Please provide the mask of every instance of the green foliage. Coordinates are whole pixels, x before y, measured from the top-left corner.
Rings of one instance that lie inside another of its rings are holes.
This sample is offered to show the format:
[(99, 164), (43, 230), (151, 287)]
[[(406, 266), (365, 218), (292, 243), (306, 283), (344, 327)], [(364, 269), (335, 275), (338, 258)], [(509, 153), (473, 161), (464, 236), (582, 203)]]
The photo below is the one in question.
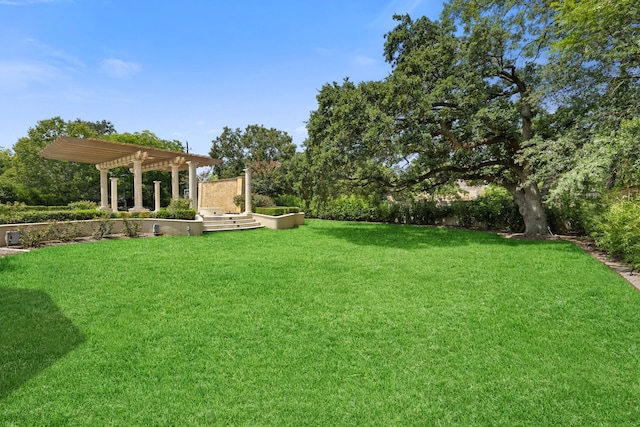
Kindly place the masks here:
[(210, 151), (210, 157), (223, 160), (220, 164), (213, 167), (213, 173), (220, 178), (231, 178), (244, 175), (244, 168), (251, 167), (255, 182), (258, 187), (268, 185), (260, 181), (269, 181), (279, 164), (290, 159), (294, 156), (296, 149), (291, 137), (285, 132), (272, 128), (256, 125), (249, 125), (243, 131), (239, 128), (233, 129), (224, 126), (222, 134), (212, 141), (212, 147)]
[(111, 141), (144, 146), (179, 152), (184, 152), (185, 150), (182, 142), (175, 140), (165, 140), (160, 138), (154, 133), (148, 130), (141, 131), (143, 132), (125, 133), (113, 133), (102, 137), (103, 139)]
[(97, 220), (93, 228), (92, 232), (92, 236), (97, 239), (102, 239), (112, 234), (112, 228), (113, 230), (114, 221), (110, 218), (104, 217)]
[(64, 242), (71, 242), (80, 237), (81, 233), (80, 225), (77, 223), (68, 221), (62, 222), (56, 220), (49, 222), (46, 231), (46, 240), (56, 240)]
[(193, 220), (195, 219), (196, 213), (195, 209), (189, 208), (185, 209), (162, 209), (157, 212), (151, 212), (151, 218), (170, 219)]
[(640, 198), (617, 198), (610, 202), (602, 214), (596, 226), (595, 235), (597, 245), (605, 250), (612, 255), (620, 258), (627, 262), (631, 263), (636, 268), (640, 269)]
[(640, 10), (634, 0), (564, 0), (551, 2), (557, 13), (555, 22), (557, 34), (557, 40), (554, 44), (555, 48), (564, 55), (578, 55), (585, 61), (596, 61), (598, 65), (612, 67), (616, 64), (626, 67), (627, 71), (639, 76), (637, 66), (640, 62), (640, 46), (636, 43), (640, 36)]
[(131, 238), (135, 238), (139, 236), (142, 228), (142, 221), (125, 217), (122, 218), (123, 226), (123, 231), (126, 236)]
[(353, 195), (348, 196), (341, 196), (337, 198), (329, 200), (319, 205), (318, 209), (316, 214), (318, 218), (325, 219), (351, 221), (373, 221), (377, 220), (376, 209), (377, 204), (374, 200)]
[(544, 1), (489, 2), (456, 0), (449, 3), (439, 22), (424, 17), (413, 19), (407, 15), (394, 17), (399, 23), (386, 37), (385, 58), (392, 66), (392, 73), (384, 81), (355, 84), (346, 79), (341, 86), (336, 83), (324, 85), (318, 95), (318, 109), (312, 113), (308, 123), (307, 153), (315, 181), (316, 195), (327, 199), (342, 186), (350, 186), (351, 192), (369, 185), (384, 189), (414, 189), (422, 191), (461, 179), (486, 181), (507, 188), (520, 208), (527, 234), (538, 237), (547, 233), (541, 194), (536, 181), (530, 179), (534, 170), (528, 158), (522, 156), (524, 145), (532, 139), (538, 129), (533, 115), (543, 107), (541, 95), (535, 91), (540, 88), (543, 65), (536, 60), (548, 50), (547, 30), (552, 14)]
[(20, 211), (25, 210), (27, 209), (27, 205), (21, 202), (15, 202), (13, 203), (9, 202), (4, 204), (0, 204), (0, 215), (3, 215), (12, 212)]
[(41, 228), (20, 226), (18, 227), (19, 235), (19, 241), (20, 245), (29, 248), (34, 248), (40, 246), (43, 242), (47, 240), (49, 234), (47, 228)]
[(245, 202), (245, 197), (243, 194), (239, 194), (235, 196), (234, 196), (233, 200), (234, 204), (240, 208), (242, 210), (244, 210)]
[(94, 202), (92, 201), (84, 200), (82, 201), (78, 201), (69, 203), (68, 205), (70, 209), (75, 210), (86, 210), (97, 209), (98, 205)]
[(576, 234), (586, 236), (593, 234), (596, 228), (597, 222), (602, 209), (602, 201), (596, 197), (587, 197), (579, 195), (566, 195), (561, 198), (555, 198), (552, 203), (548, 205), (547, 210), (549, 217), (549, 223), (552, 233), (557, 234)]
[(128, 218), (150, 218), (152, 215), (153, 214), (149, 211), (140, 211), (138, 212), (130, 212), (130, 216), (129, 214)]
[(21, 223), (37, 223), (55, 221), (67, 221), (90, 220), (102, 215), (99, 211), (93, 210), (80, 210), (74, 211), (70, 210), (64, 211), (32, 211), (10, 211), (4, 215), (0, 215), (0, 222), (5, 224), (12, 223), (18, 224)]
[(29, 204), (63, 205), (76, 200), (99, 200), (99, 172), (94, 165), (45, 159), (38, 153), (59, 136), (63, 135), (83, 138), (100, 137), (114, 132), (113, 126), (108, 122), (89, 122), (80, 120), (70, 121), (65, 121), (58, 117), (40, 121), (33, 127), (28, 130), (27, 136), (19, 139), (13, 147), (14, 155), (11, 161), (13, 172), (12, 182), (17, 187), (18, 199)]
[[(36, 211), (40, 212), (67, 211), (74, 210), (70, 205), (64, 206), (46, 206), (30, 205), (26, 205), (22, 204), (23, 208), (19, 209), (22, 211)], [(90, 207), (89, 209), (94, 209), (94, 207)]]
[(0, 204), (13, 202), (18, 200), (18, 191), (15, 184), (7, 180), (0, 179)]
[(299, 197), (291, 194), (287, 194), (285, 195), (281, 195), (274, 198), (274, 201), (277, 206), (303, 206), (304, 204), (303, 200)]
[(514, 203), (513, 196), (502, 187), (489, 186), (484, 193), (474, 200), (470, 201), (459, 201), (454, 203), (454, 206), (460, 206), (460, 212), (455, 211), (451, 213), (460, 217), (461, 221), (460, 225), (467, 226), (476, 225), (486, 229), (502, 229), (512, 231), (521, 231), (523, 227), (522, 218), (518, 211), (518, 206)]
[(183, 211), (192, 209), (191, 206), (191, 201), (190, 199), (180, 197), (180, 198), (176, 199), (172, 199), (166, 209), (169, 211)]
[(375, 199), (355, 196), (343, 196), (319, 203), (316, 209), (312, 209), (307, 212), (308, 216), (324, 219), (351, 221), (363, 221), (423, 225), (438, 225), (447, 224), (473, 228), (492, 229), (499, 229), (513, 231), (522, 231), (523, 227), (522, 219), (511, 195), (503, 189), (490, 186), (488, 191), (475, 200), (438, 201), (430, 199), (422, 199), (409, 202), (401, 202), (379, 201)]
[[(277, 205), (272, 198), (265, 195), (252, 193), (251, 198), (252, 208), (265, 207), (272, 207)], [(235, 205), (239, 207), (241, 210), (245, 210), (245, 195), (241, 194), (242, 195), (236, 195), (233, 200)]]

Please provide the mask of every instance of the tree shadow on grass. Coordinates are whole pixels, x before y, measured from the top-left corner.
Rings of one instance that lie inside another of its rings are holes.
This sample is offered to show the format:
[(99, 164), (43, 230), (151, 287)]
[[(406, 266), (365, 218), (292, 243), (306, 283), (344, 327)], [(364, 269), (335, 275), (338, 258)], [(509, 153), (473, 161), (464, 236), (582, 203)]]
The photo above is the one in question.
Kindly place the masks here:
[(61, 311), (46, 293), (36, 290), (0, 288), (0, 401), (30, 379), (53, 364), (85, 341), (85, 337)]
[[(408, 250), (430, 247), (455, 247), (471, 245), (491, 245), (512, 246), (537, 245), (544, 242), (534, 240), (508, 239), (496, 233), (491, 232), (429, 226), (421, 226), (390, 224), (353, 223), (334, 223), (331, 227), (319, 228), (319, 232), (326, 235), (347, 241), (354, 244), (364, 246), (374, 246), (398, 248)], [(572, 245), (565, 242), (552, 242), (558, 244), (556, 248), (564, 250), (571, 250)]]

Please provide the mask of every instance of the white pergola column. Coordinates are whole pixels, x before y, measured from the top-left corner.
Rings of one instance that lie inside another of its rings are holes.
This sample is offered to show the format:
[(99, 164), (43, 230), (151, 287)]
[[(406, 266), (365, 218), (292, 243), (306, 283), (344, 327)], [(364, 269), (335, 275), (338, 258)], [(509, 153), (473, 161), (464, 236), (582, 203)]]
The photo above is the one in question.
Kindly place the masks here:
[(109, 210), (108, 195), (108, 169), (99, 169), (100, 173), (101, 200), (101, 204), (99, 208), (101, 210)]
[(155, 212), (157, 212), (161, 209), (160, 202), (160, 187), (161, 181), (154, 181), (154, 185), (155, 205)]
[(129, 210), (133, 212), (137, 212), (144, 211), (142, 193), (142, 166), (143, 160), (135, 159), (133, 162), (134, 186), (134, 207)]
[(196, 171), (197, 167), (197, 163), (193, 161), (188, 161), (186, 162), (189, 166), (189, 197), (191, 201), (191, 208), (198, 210), (197, 182), (197, 175)]
[(111, 179), (110, 177), (111, 187), (111, 208), (112, 212), (117, 212), (118, 210), (118, 193), (117, 189), (118, 185), (118, 178), (114, 177), (112, 177)]
[(252, 213), (251, 194), (251, 168), (249, 167), (245, 169), (244, 168), (245, 176), (245, 213), (247, 214)]
[(177, 164), (172, 163), (171, 165), (171, 169), (172, 199), (176, 200), (180, 198), (179, 185), (179, 165)]

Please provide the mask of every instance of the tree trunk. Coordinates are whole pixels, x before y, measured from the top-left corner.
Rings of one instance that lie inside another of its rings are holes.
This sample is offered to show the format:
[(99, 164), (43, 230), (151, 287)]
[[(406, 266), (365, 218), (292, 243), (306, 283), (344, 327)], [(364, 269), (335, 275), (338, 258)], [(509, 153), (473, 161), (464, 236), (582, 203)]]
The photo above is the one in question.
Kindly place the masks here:
[(546, 215), (542, 201), (542, 197), (536, 183), (520, 184), (514, 188), (510, 189), (518, 206), (525, 225), (525, 237), (541, 239), (546, 237), (548, 233), (548, 227)]

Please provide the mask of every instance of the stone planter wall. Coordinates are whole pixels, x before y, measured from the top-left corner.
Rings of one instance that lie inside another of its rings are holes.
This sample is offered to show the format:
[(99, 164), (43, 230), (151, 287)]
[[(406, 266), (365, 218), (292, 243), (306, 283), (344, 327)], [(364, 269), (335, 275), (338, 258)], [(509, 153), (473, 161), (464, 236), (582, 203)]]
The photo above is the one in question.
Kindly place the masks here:
[(275, 229), (289, 229), (304, 224), (304, 212), (294, 213), (277, 216), (264, 215), (260, 214), (252, 213), (252, 215), (255, 221), (268, 228)]
[[(133, 220), (142, 222), (141, 234), (150, 234), (154, 233), (154, 225), (157, 224), (159, 235), (177, 236), (178, 235), (202, 235), (203, 229), (203, 222), (198, 220), (194, 221), (169, 219), (143, 218), (135, 218)], [(6, 236), (6, 231), (16, 231), (20, 228), (41, 230), (48, 228), (48, 223), (33, 223), (29, 224), (6, 224), (0, 225), (0, 247), (7, 247)], [(90, 220), (86, 221), (71, 221), (80, 225), (80, 231), (81, 237), (87, 237), (91, 236), (94, 228), (97, 227), (98, 220)], [(113, 223), (112, 234), (122, 234), (122, 218), (112, 219)]]

